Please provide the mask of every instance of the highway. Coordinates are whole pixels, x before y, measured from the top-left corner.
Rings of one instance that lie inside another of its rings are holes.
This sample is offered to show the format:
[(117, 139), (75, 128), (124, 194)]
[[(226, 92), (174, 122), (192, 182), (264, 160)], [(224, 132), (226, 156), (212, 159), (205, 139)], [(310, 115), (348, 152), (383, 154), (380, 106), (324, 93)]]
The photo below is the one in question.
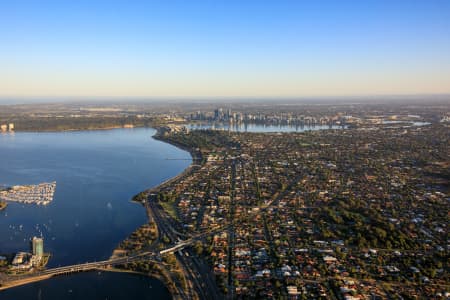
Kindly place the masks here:
[[(191, 295), (192, 298), (209, 299), (223, 299), (223, 296), (218, 289), (215, 283), (215, 279), (208, 268), (205, 268), (198, 258), (196, 258), (193, 252), (189, 250), (184, 250), (186, 252), (178, 251), (195, 242), (203, 240), (207, 236), (223, 230), (223, 228), (212, 229), (202, 233), (192, 236), (188, 239), (183, 241), (182, 238), (170, 223), (170, 218), (161, 211), (157, 206), (155, 202), (155, 197), (149, 197), (149, 205), (153, 213), (154, 220), (158, 228), (160, 236), (166, 235), (172, 242), (180, 241), (176, 245), (160, 251), (161, 255), (166, 253), (175, 251), (178, 262), (180, 263), (184, 271), (186, 278), (193, 287), (193, 291), (195, 291), (196, 295)], [(186, 255), (187, 252), (189, 256)]]

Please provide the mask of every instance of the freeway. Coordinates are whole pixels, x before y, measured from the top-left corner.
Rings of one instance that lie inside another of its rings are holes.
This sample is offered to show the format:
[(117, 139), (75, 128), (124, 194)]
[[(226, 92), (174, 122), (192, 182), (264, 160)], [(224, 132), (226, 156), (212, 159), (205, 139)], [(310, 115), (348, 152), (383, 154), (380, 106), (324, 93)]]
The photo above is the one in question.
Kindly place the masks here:
[[(223, 299), (222, 295), (218, 289), (213, 276), (198, 260), (192, 252), (188, 251), (184, 252), (178, 251), (195, 242), (200, 241), (207, 236), (223, 230), (223, 228), (215, 228), (192, 236), (188, 239), (183, 241), (171, 224), (171, 218), (163, 213), (158, 207), (154, 201), (156, 197), (150, 196), (148, 202), (153, 214), (154, 220), (158, 228), (160, 237), (164, 235), (173, 242), (180, 241), (174, 246), (160, 251), (161, 255), (171, 251), (171, 252), (176, 251), (176, 256), (184, 271), (186, 278), (193, 287), (192, 291), (197, 295), (190, 295), (190, 298), (213, 299)], [(185, 255), (189, 252), (189, 256)]]

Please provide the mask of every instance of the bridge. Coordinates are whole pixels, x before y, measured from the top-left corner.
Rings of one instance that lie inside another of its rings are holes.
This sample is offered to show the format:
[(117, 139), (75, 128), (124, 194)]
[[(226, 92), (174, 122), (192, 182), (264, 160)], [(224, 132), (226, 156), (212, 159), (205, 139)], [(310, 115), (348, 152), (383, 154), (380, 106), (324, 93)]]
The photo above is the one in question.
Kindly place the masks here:
[(139, 254), (131, 256), (116, 258), (102, 261), (94, 262), (89, 262), (81, 264), (72, 265), (54, 268), (45, 270), (36, 274), (38, 275), (52, 275), (66, 274), (76, 272), (85, 271), (102, 268), (110, 266), (122, 264), (140, 260), (148, 256), (147, 260), (153, 260), (153, 252), (144, 252)]
[(145, 259), (152, 261), (156, 263), (161, 263), (156, 258), (155, 253), (148, 251), (149, 252), (144, 252), (130, 256), (115, 258), (107, 260), (95, 262), (90, 262), (48, 269), (30, 274), (26, 274), (22, 275), (12, 276), (0, 286), (0, 290), (8, 288), (12, 286), (24, 284), (35, 281), (59, 275), (65, 275), (78, 272), (91, 271), (91, 270), (102, 269), (112, 266), (117, 265), (128, 263)]
[(117, 265), (125, 264), (145, 259), (145, 260), (160, 264), (162, 264), (160, 257), (162, 255), (175, 252), (184, 248), (203, 238), (208, 235), (213, 234), (220, 230), (224, 230), (221, 228), (217, 228), (196, 235), (185, 241), (181, 241), (173, 246), (171, 246), (158, 252), (147, 251), (127, 256), (94, 262), (90, 262), (53, 268), (29, 274), (17, 275), (10, 276), (6, 281), (2, 282), (0, 289), (1, 290), (8, 288), (12, 286), (20, 285), (60, 275), (67, 275), (73, 273), (102, 269)]
[(191, 243), (181, 242), (173, 247), (162, 250), (158, 253), (161, 255), (168, 253), (172, 253), (178, 250), (180, 250), (184, 248), (185, 247)]

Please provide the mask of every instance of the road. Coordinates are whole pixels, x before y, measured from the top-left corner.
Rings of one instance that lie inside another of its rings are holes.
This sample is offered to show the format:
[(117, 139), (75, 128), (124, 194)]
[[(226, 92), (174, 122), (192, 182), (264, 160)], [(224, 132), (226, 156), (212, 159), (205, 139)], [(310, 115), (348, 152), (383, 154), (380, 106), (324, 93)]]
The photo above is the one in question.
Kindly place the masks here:
[(210, 230), (193, 236), (187, 240), (181, 241), (185, 236), (182, 236), (175, 230), (170, 222), (171, 218), (161, 211), (155, 201), (155, 196), (149, 198), (149, 206), (153, 213), (154, 220), (158, 228), (160, 237), (165, 236), (173, 243), (179, 241), (178, 244), (173, 247), (160, 251), (161, 254), (164, 254), (166, 250), (176, 251), (176, 256), (178, 261), (182, 267), (186, 277), (196, 294), (197, 295), (191, 295), (192, 298), (211, 299), (223, 299), (223, 297), (218, 289), (213, 276), (210, 271), (199, 258), (197, 258), (191, 250), (177, 251), (178, 250), (192, 244), (197, 241), (200, 241), (207, 236), (213, 234), (218, 230), (224, 230), (222, 229)]

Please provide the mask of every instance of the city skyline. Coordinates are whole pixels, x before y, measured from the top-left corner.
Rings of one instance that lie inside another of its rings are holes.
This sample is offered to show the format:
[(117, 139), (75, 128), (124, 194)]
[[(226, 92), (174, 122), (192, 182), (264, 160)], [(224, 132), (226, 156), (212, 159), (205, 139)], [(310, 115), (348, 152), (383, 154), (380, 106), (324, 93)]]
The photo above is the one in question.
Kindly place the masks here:
[(170, 3), (137, 1), (132, 4), (120, 1), (78, 1), (74, 3), (51, 1), (18, 1), (13, 3), (2, 1), (0, 5), (0, 41), (3, 46), (0, 50), (0, 98), (53, 97), (151, 97), (155, 98), (238, 97), (312, 97), (435, 94), (450, 94), (450, 4), (446, 1), (370, 1), (358, 3), (352, 1), (284, 2), (229, 1), (222, 3), (202, 1), (185, 3), (178, 1)]

